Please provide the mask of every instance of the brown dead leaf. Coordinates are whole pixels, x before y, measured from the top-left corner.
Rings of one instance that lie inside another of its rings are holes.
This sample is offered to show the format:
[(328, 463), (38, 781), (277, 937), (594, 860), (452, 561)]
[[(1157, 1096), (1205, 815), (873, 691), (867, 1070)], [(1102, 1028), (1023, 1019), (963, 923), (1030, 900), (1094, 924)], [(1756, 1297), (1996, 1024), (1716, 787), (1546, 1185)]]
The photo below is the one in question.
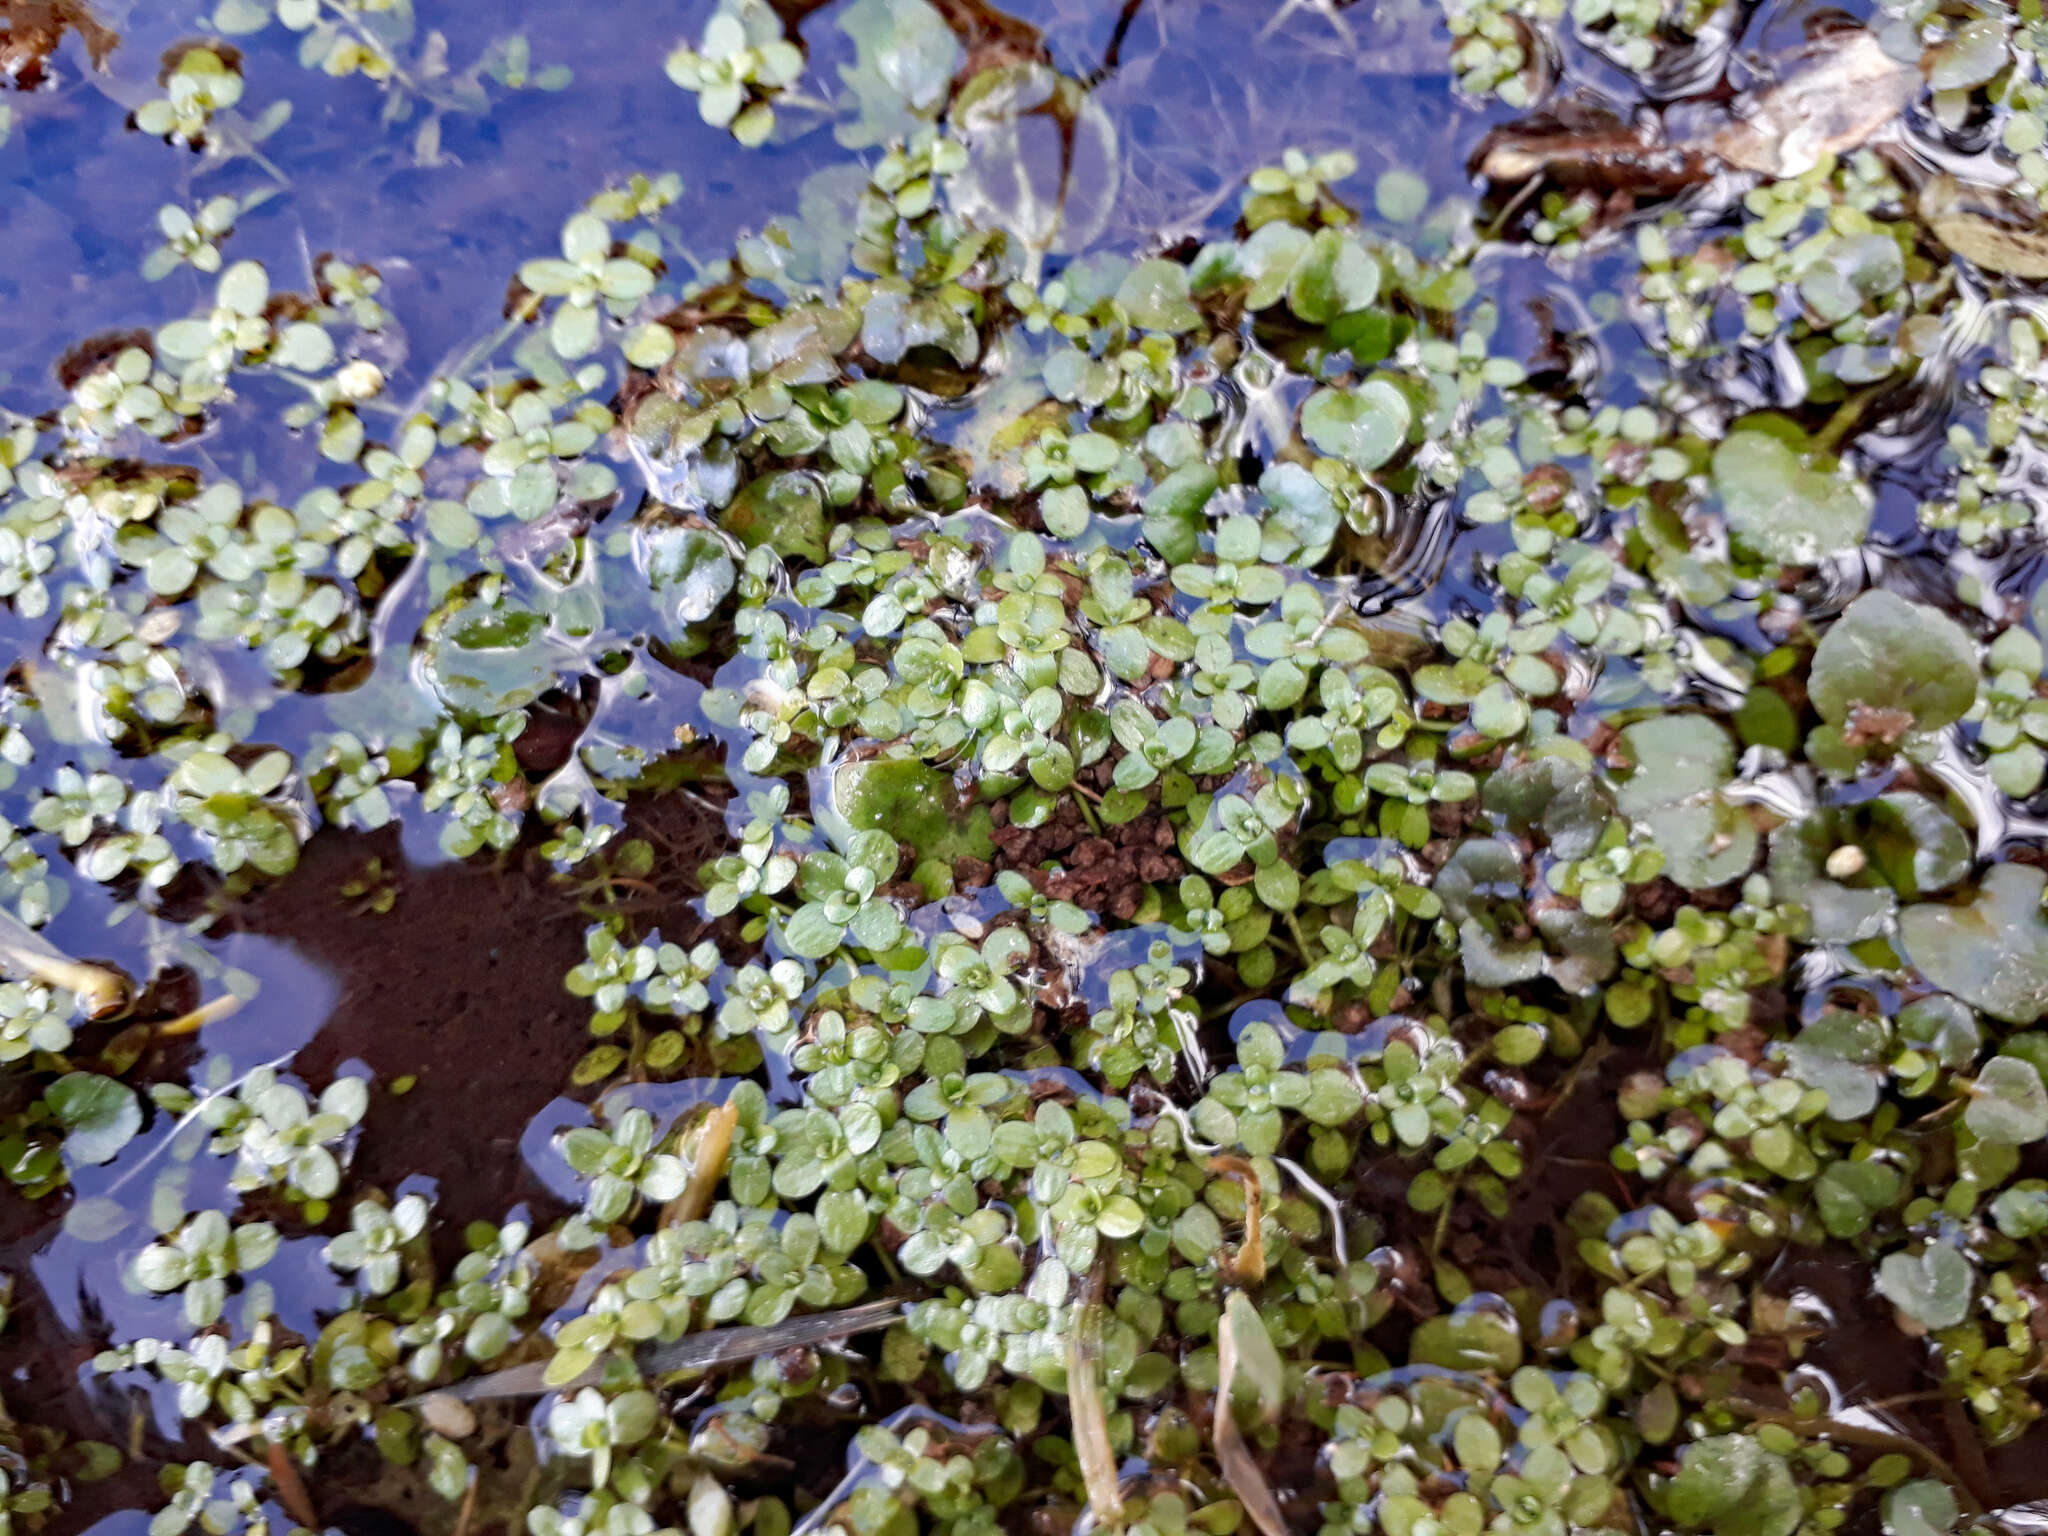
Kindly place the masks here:
[(117, 34), (99, 21), (82, 0), (0, 0), (0, 79), (18, 89), (32, 89), (44, 83), (47, 64), (68, 30), (77, 32), (95, 69), (100, 69), (119, 40)]
[(1609, 110), (1562, 103), (1555, 111), (1505, 125), (1488, 134), (1472, 159), (1473, 172), (1500, 186), (1516, 185), (1539, 179), (1561, 187), (1655, 199), (1669, 197), (1710, 178), (1718, 168), (1713, 157), (1696, 148), (1666, 141), (1653, 124), (1627, 124)]
[(1732, 166), (1780, 178), (1803, 174), (1828, 154), (1842, 154), (1865, 144), (1917, 97), (1923, 78), (1918, 65), (1899, 61), (1885, 51), (1875, 34), (1861, 28), (1842, 28), (1814, 37), (1791, 59), (1776, 82), (1752, 94), (1737, 106), (1738, 119), (1713, 137), (1707, 147)]
[(2028, 279), (2048, 278), (2048, 229), (2043, 229), (2039, 212), (2011, 198), (1985, 189), (1968, 187), (1949, 175), (1931, 177), (1919, 194), (1916, 208), (1925, 226), (1945, 247), (1983, 270)]

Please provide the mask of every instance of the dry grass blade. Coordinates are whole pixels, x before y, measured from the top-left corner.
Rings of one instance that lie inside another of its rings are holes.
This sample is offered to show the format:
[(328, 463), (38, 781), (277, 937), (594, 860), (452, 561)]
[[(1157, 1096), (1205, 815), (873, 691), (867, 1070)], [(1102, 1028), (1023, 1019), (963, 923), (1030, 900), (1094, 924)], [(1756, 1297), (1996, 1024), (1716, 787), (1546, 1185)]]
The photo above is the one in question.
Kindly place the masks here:
[[(889, 1326), (901, 1313), (902, 1299), (893, 1296), (843, 1309), (794, 1317), (774, 1325), (719, 1328), (687, 1336), (668, 1344), (642, 1347), (637, 1356), (643, 1371), (656, 1376), (684, 1370), (704, 1370), (793, 1347), (807, 1347)], [(551, 1391), (570, 1392), (599, 1381), (603, 1369), (598, 1365), (570, 1381), (550, 1386), (544, 1381), (547, 1361), (535, 1361), (436, 1389), (425, 1396), (442, 1395), (462, 1402), (534, 1395)]]
[(266, 1463), (277, 1491), (279, 1502), (293, 1521), (311, 1531), (322, 1530), (323, 1526), (302, 1478), (290, 1459), (288, 1450), (281, 1442), (273, 1440), (268, 1445)]
[(1120, 1524), (1123, 1514), (1116, 1464), (1109, 1438), (1107, 1414), (1097, 1373), (1101, 1351), (1101, 1304), (1092, 1298), (1083, 1302), (1067, 1339), (1067, 1386), (1073, 1441), (1092, 1515), (1098, 1524)]
[(1242, 1355), (1235, 1308), (1227, 1306), (1219, 1330), (1219, 1382), (1214, 1411), (1213, 1438), (1220, 1469), (1262, 1536), (1291, 1536), (1269, 1483), (1236, 1425), (1232, 1402), (1232, 1391)]
[(118, 1012), (132, 1000), (133, 989), (127, 978), (110, 968), (74, 960), (9, 913), (0, 910), (0, 968), (73, 993), (90, 1017), (97, 1019)]
[(207, 1025), (230, 1016), (241, 1008), (247, 1000), (230, 992), (175, 1018), (155, 1026), (153, 1032), (159, 1038), (178, 1037), (195, 1033)]
[(691, 1173), (685, 1188), (662, 1212), (661, 1225), (667, 1226), (701, 1219), (710, 1207), (729, 1160), (733, 1134), (737, 1125), (738, 1107), (733, 1101), (716, 1106), (700, 1127), (691, 1164)]

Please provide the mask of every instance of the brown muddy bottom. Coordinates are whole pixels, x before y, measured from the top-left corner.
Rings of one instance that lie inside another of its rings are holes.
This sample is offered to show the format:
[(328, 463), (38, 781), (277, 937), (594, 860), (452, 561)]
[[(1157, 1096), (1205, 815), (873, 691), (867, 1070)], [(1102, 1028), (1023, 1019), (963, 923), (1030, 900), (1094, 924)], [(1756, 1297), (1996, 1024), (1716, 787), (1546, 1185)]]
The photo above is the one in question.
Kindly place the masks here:
[[(572, 1067), (589, 1048), (588, 1004), (564, 991), (563, 975), (582, 958), (588, 912), (529, 848), (499, 859), (413, 865), (395, 826), (371, 835), (324, 830), (307, 843), (292, 874), (260, 890), (213, 931), (279, 940), (304, 967), (296, 985), (265, 982), (264, 1011), (325, 1010), (289, 1070), (315, 1093), (353, 1062), (367, 1067), (377, 1082), (350, 1167), (351, 1181), (364, 1188), (434, 1187), (449, 1218), (434, 1229), (452, 1264), (467, 1220), (500, 1220), (520, 1206), (542, 1227), (567, 1211), (521, 1153), (522, 1133), (569, 1089)], [(92, 1372), (92, 1357), (110, 1342), (111, 1326), (80, 1285), (72, 1329), (44, 1290), (36, 1262), (61, 1232), (66, 1197), (31, 1203), (11, 1192), (0, 1201), (0, 1271), (16, 1278), (10, 1325), (0, 1336), (0, 1395), (17, 1423), (117, 1445), (128, 1457), (115, 1477), (72, 1486), (69, 1499), (43, 1528), (55, 1536), (88, 1529), (115, 1511), (146, 1511), (161, 1502), (155, 1474), (166, 1463), (219, 1455), (195, 1430), (171, 1440), (142, 1389), (116, 1385)], [(689, 938), (703, 928), (688, 908), (693, 872), (724, 838), (722, 823), (702, 806), (671, 796), (634, 805), (635, 832), (656, 845), (661, 864), (635, 911)], [(316, 1496), (326, 1517), (357, 1510), (343, 1525), (366, 1535), (409, 1525), (378, 1525), (375, 1499), (411, 1506), (423, 1490), (389, 1480), (367, 1439), (368, 1459), (345, 1457), (324, 1466)], [(137, 1065), (135, 1081), (183, 1081), (203, 1052), (188, 1038), (153, 1049)], [(315, 1228), (292, 1206), (277, 1201), (263, 1211), (291, 1238), (342, 1230), (345, 1210)], [(239, 1056), (263, 1050), (243, 1026)], [(430, 1500), (433, 1516), (445, 1522), (453, 1509)]]

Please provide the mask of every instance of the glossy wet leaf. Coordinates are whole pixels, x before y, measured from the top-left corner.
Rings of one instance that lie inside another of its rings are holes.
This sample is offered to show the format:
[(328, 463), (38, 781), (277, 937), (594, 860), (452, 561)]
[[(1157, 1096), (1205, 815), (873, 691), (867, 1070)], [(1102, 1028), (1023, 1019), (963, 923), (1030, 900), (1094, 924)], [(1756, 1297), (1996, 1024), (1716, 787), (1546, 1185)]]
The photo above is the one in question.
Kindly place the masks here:
[(1504, 1377), (1513, 1371), (1523, 1358), (1524, 1348), (1514, 1322), (1486, 1309), (1446, 1314), (1424, 1320), (1417, 1329), (1410, 1351), (1412, 1360), (1456, 1371), (1490, 1370)]
[(1954, 1528), (1960, 1512), (1955, 1495), (1945, 1483), (1931, 1478), (1910, 1480), (1886, 1492), (1881, 1507), (1885, 1536), (1947, 1536)]
[(1870, 506), (1861, 489), (1837, 475), (1809, 467), (1796, 450), (1774, 434), (1738, 428), (1714, 449), (1711, 474), (1732, 536), (1762, 558), (1789, 565), (1810, 565), (1849, 553), (1860, 546), (1870, 527)]
[(1616, 806), (1626, 814), (1636, 815), (1715, 790), (1727, 782), (1733, 771), (1735, 745), (1726, 728), (1705, 715), (1684, 714), (1631, 724), (1621, 732), (1621, 747), (1634, 770), (1616, 791)]
[(1300, 318), (1316, 324), (1327, 324), (1345, 313), (1365, 309), (1378, 295), (1380, 276), (1378, 265), (1354, 236), (1332, 229), (1319, 231), (1295, 266), (1289, 282), (1289, 305)]
[(1199, 323), (1200, 314), (1191, 301), (1187, 268), (1178, 263), (1155, 259), (1139, 263), (1124, 279), (1117, 292), (1117, 302), (1134, 324), (1142, 328), (1172, 334), (1189, 330)]
[(1687, 1445), (1665, 1496), (1671, 1516), (1685, 1529), (1714, 1532), (1716, 1536), (1789, 1536), (1800, 1524), (1803, 1512), (1798, 1486), (1785, 1459), (1745, 1434), (1722, 1434)]
[(1988, 81), (2007, 65), (2009, 58), (2005, 27), (1994, 17), (1980, 17), (1963, 22), (1940, 47), (1934, 50), (1927, 76), (1929, 89), (1937, 92), (1962, 89)]
[(101, 1164), (112, 1160), (142, 1128), (142, 1111), (134, 1090), (114, 1078), (87, 1072), (72, 1072), (58, 1078), (45, 1092), (44, 1100), (55, 1120), (65, 1131), (64, 1150), (68, 1160), (82, 1164)]
[(823, 493), (815, 475), (794, 469), (751, 480), (720, 515), (720, 525), (748, 548), (765, 546), (783, 555), (801, 557), (821, 564), (826, 557)]
[(1914, 731), (1935, 730), (1961, 717), (1976, 699), (1977, 649), (1960, 626), (1939, 611), (1882, 589), (1859, 596), (1830, 626), (1815, 653), (1809, 690), (1821, 718), (1837, 725), (1849, 720), (1856, 709), (1905, 713)]
[(1922, 1327), (1930, 1330), (1954, 1327), (1968, 1317), (1976, 1276), (1969, 1260), (1952, 1246), (1939, 1242), (1928, 1245), (1920, 1254), (1891, 1253), (1879, 1265), (1878, 1288), (1882, 1295)]
[(1379, 467), (1395, 455), (1404, 443), (1413, 415), (1407, 398), (1393, 383), (1375, 378), (1354, 389), (1322, 389), (1311, 395), (1302, 408), (1302, 432), (1317, 450), (1367, 470)]
[(1866, 821), (1865, 846), (1893, 888), (1906, 897), (1941, 891), (1967, 877), (1973, 866), (1973, 851), (1967, 834), (1943, 806), (1930, 796), (1901, 791), (1880, 795), (1870, 806)]
[(478, 716), (491, 716), (532, 703), (552, 682), (557, 673), (548, 643), (548, 624), (545, 616), (509, 602), (494, 604), (479, 601), (463, 605), (449, 615), (426, 648), (425, 673), (438, 695), (454, 709)]
[(2040, 904), (2048, 873), (2028, 865), (1997, 864), (1986, 871), (1976, 891), (1955, 904), (1923, 903), (1908, 907), (1900, 917), (1901, 938), (1908, 958), (1933, 984), (2009, 1023), (2028, 1024), (2048, 1013), (2048, 919)]
[(644, 565), (649, 582), (661, 598), (663, 611), (672, 621), (671, 637), (680, 638), (689, 626), (709, 618), (732, 589), (737, 571), (726, 543), (706, 530), (666, 524), (649, 529), (644, 536)]
[(1827, 873), (1827, 861), (1838, 845), (1832, 817), (1812, 816), (1778, 829), (1771, 834), (1768, 869), (1775, 893), (1806, 908), (1812, 938), (1823, 943), (1857, 943), (1881, 933), (1897, 907), (1896, 897), (1881, 885), (1856, 886), (1832, 879)]
[(907, 133), (920, 121), (936, 115), (962, 57), (960, 45), (941, 14), (925, 0), (856, 0), (838, 16), (838, 25), (856, 45), (856, 62), (839, 67), (842, 81), (852, 92), (858, 115), (855, 121), (841, 123), (834, 132), (846, 148), (864, 148)]
[(850, 826), (858, 830), (882, 830), (915, 849), (920, 858), (937, 858), (949, 864), (959, 858), (988, 859), (994, 851), (989, 813), (985, 806), (963, 802), (948, 777), (921, 763), (898, 758), (845, 765), (837, 770), (833, 782), (837, 807)]
[(1825, 1091), (1828, 1096), (1827, 1114), (1836, 1119), (1853, 1120), (1868, 1114), (1875, 1107), (1884, 1078), (1886, 1032), (1881, 1021), (1844, 1010), (1834, 1010), (1804, 1028), (1786, 1050), (1791, 1070), (1802, 1082)]
[(2020, 1146), (2048, 1138), (2048, 1092), (2035, 1065), (2016, 1056), (2000, 1055), (1986, 1063), (1972, 1086), (1964, 1120), (1971, 1132), (1987, 1143)]

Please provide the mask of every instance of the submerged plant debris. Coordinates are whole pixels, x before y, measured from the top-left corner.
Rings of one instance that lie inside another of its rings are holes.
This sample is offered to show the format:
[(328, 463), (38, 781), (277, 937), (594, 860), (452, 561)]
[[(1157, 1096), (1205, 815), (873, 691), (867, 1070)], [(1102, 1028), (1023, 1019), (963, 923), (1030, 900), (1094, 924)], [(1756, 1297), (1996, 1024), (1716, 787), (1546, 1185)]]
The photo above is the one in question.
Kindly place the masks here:
[[(0, 4), (0, 58), (26, 163), (0, 446), (0, 589), (15, 655), (0, 692), (1, 1532), (832, 1536), (2017, 1533), (2040, 1526), (2048, 1331), (2048, 304), (2048, 30), (2037, 2), (1889, 0), (1851, 15), (1704, 0), (1447, 0), (1443, 9), (1165, 0), (1002, 13), (976, 0), (584, 8), (501, 33), (449, 0), (220, 0), (210, 8)], [(73, 328), (89, 280), (35, 241), (54, 152), (83, 122), (112, 139), (123, 276)], [(577, 118), (629, 124), (583, 156)]]

